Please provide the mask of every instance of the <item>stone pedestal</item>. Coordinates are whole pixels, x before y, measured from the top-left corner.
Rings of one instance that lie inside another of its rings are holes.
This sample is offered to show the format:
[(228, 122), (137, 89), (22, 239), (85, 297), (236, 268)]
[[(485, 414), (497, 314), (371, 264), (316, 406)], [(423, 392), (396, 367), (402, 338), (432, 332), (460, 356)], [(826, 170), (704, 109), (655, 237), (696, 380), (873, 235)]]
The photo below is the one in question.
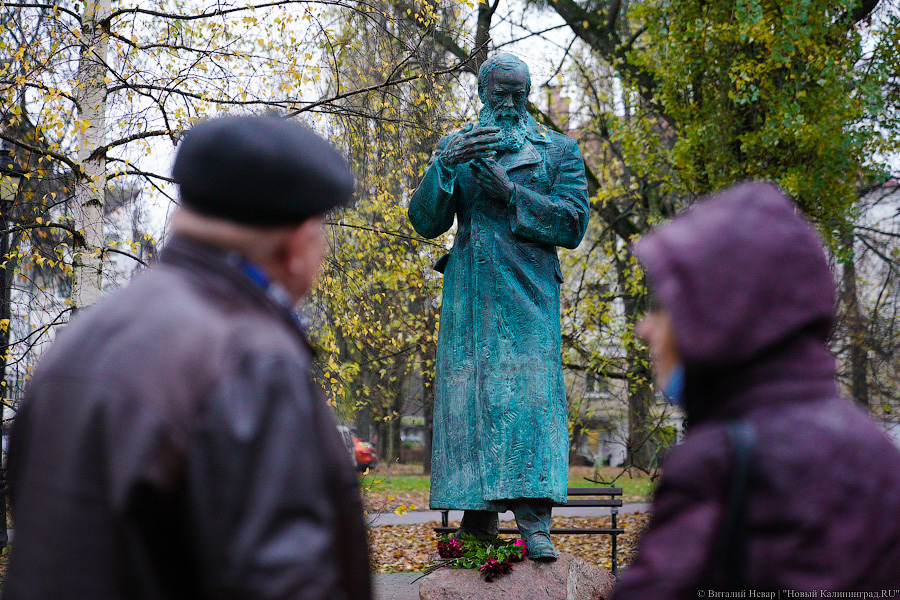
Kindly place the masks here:
[(489, 583), (485, 582), (480, 572), (475, 569), (440, 569), (421, 580), (419, 591), (420, 600), (507, 600), (511, 599), (544, 600), (607, 600), (611, 594), (615, 579), (610, 572), (567, 553), (560, 553), (559, 560), (551, 563), (535, 562), (527, 559), (513, 564), (513, 572)]

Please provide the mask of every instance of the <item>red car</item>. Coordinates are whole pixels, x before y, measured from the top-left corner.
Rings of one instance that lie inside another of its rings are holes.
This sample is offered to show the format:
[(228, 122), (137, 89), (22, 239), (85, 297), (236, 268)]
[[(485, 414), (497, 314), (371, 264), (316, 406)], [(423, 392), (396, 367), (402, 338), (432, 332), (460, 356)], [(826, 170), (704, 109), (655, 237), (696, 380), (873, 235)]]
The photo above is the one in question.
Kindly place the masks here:
[(362, 472), (368, 469), (377, 467), (378, 460), (375, 446), (370, 442), (361, 440), (355, 436), (352, 435), (354, 456), (358, 470)]
[(344, 441), (354, 460), (358, 470), (362, 472), (367, 469), (376, 467), (378, 460), (375, 446), (372, 443), (362, 440), (351, 433), (348, 427), (344, 426), (338, 426), (338, 429)]

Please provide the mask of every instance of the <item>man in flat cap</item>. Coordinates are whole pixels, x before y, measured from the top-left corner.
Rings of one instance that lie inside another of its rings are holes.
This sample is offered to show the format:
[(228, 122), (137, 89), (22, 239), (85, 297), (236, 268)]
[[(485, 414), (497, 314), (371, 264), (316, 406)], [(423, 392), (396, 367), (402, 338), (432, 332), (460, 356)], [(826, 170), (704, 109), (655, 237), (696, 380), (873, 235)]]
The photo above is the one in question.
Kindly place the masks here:
[(204, 122), (186, 134), (172, 171), (183, 201), (172, 220), (173, 235), (155, 265), (126, 288), (75, 317), (38, 366), (13, 427), (9, 458), (15, 537), (3, 593), (4, 600), (214, 598), (367, 600), (371, 597), (364, 523), (354, 470), (329, 410), (311, 378), (312, 352), (292, 308), (309, 290), (325, 250), (323, 213), (350, 200), (354, 183), (346, 163), (329, 144), (302, 125), (273, 117), (225, 117)]

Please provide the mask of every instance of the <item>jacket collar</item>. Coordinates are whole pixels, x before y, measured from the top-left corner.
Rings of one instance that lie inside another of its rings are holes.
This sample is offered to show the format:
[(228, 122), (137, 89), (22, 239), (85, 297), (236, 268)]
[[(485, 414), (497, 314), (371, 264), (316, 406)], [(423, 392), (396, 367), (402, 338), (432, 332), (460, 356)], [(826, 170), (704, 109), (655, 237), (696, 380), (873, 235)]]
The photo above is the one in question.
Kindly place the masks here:
[(159, 256), (160, 263), (187, 271), (195, 281), (225, 297), (248, 303), (283, 321), (294, 331), (309, 350), (314, 353), (305, 329), (298, 319), (286, 291), (279, 284), (271, 282), (260, 269), (236, 253), (224, 251), (210, 246), (187, 236), (175, 235), (168, 241)]
[(547, 127), (537, 122), (534, 118), (529, 115), (529, 119), (526, 130), (526, 138), (533, 143), (542, 144), (546, 144), (551, 142), (551, 137), (552, 131)]

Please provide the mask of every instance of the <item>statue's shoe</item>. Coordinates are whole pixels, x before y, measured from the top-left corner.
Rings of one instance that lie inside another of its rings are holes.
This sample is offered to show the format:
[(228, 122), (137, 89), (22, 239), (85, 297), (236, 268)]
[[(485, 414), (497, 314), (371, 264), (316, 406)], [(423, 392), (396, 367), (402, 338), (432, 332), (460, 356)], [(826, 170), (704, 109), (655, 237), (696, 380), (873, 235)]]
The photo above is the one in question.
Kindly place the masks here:
[(533, 560), (543, 562), (547, 562), (556, 561), (558, 557), (557, 551), (551, 542), (548, 533), (539, 532), (530, 535), (527, 541), (528, 557)]

